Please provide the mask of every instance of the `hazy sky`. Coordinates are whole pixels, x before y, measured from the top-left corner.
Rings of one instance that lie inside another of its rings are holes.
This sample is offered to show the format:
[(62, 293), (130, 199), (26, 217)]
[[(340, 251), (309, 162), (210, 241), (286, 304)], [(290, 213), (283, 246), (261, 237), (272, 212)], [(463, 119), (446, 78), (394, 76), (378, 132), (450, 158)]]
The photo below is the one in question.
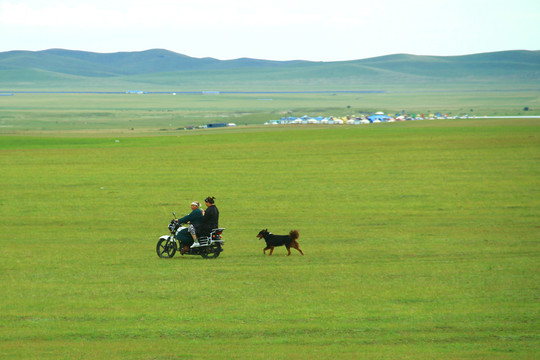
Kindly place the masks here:
[(101, 52), (133, 51), (162, 48), (194, 57), (212, 57), (224, 60), (245, 57), (275, 60), (293, 60), (334, 61), (360, 59), (398, 53), (422, 55), (460, 55), (505, 50), (540, 50), (540, 0), (330, 0), (326, 1), (312, 0), (149, 0), (0, 0), (0, 51), (19, 50), (41, 50), (55, 48)]

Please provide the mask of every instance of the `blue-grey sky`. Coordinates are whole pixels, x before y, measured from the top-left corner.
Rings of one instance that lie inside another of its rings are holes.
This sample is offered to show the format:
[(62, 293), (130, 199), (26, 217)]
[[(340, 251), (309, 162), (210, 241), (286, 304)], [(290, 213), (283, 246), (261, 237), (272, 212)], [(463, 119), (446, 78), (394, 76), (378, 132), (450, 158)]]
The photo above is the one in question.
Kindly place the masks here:
[(422, 55), (457, 55), (506, 50), (540, 50), (540, 0), (383, 0), (371, 1), (331, 0), (275, 0), (269, 1), (243, 0), (49, 0), (0, 0), (0, 51), (21, 50), (41, 50), (55, 48), (101, 52), (135, 51), (162, 48), (194, 57), (212, 57), (224, 60), (245, 57), (275, 60), (289, 60), (336, 61), (360, 59), (398, 53)]

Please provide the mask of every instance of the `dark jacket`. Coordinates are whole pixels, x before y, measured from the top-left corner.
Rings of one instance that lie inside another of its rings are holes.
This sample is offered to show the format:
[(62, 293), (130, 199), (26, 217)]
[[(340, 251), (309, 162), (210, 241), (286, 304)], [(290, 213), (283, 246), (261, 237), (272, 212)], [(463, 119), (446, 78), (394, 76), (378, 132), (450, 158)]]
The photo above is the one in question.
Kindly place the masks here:
[(184, 223), (191, 222), (189, 223), (195, 226), (201, 223), (203, 218), (202, 211), (201, 209), (197, 208), (187, 215), (178, 220), (178, 222), (182, 224)]
[(214, 205), (207, 207), (204, 215), (202, 219), (202, 223), (195, 227), (197, 236), (206, 236), (214, 229), (219, 227), (218, 222), (219, 224), (219, 212), (218, 208)]

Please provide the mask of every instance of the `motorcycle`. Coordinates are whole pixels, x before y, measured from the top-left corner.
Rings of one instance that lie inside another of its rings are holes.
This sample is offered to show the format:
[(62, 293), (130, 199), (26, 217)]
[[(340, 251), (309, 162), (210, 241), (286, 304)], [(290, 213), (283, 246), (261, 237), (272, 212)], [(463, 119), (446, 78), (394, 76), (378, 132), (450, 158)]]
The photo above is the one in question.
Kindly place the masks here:
[[(173, 218), (168, 226), (170, 234), (161, 236), (158, 241), (156, 248), (157, 255), (161, 258), (172, 258), (180, 247), (181, 241), (183, 239), (189, 243), (194, 242), (186, 227), (181, 224), (177, 221), (176, 215), (173, 211), (174, 220)], [(223, 250), (224, 240), (222, 240), (222, 234), (225, 228), (217, 228), (212, 230), (208, 236), (202, 236), (197, 239), (198, 243), (192, 244), (187, 251), (181, 255), (199, 255), (206, 259), (214, 259), (218, 257)]]

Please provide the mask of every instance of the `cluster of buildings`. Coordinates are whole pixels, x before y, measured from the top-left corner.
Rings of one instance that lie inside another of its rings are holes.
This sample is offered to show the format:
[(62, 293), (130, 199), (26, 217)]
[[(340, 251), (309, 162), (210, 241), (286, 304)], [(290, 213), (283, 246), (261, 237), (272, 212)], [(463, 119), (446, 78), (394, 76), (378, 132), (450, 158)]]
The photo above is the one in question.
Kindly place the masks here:
[(442, 114), (438, 113), (434, 114), (412, 114), (401, 113), (394, 116), (384, 114), (383, 112), (378, 112), (369, 116), (361, 115), (338, 117), (331, 116), (327, 117), (320, 116), (314, 117), (306, 115), (300, 117), (283, 117), (278, 120), (271, 120), (264, 125), (291, 124), (347, 124), (352, 125), (400, 121), (413, 120), (444, 119), (455, 118), (457, 117), (452, 117), (447, 114)]
[[(408, 114), (404, 112), (394, 115), (394, 116), (385, 114), (382, 112), (377, 112), (369, 116), (361, 115), (352, 115), (341, 117), (337, 117), (331, 116), (327, 117), (319, 116), (310, 116), (306, 115), (299, 117), (283, 117), (278, 120), (271, 120), (263, 124), (265, 125), (298, 124), (342, 124), (353, 125), (400, 121), (421, 120), (450, 119), (455, 119), (476, 118), (476, 115), (451, 116), (448, 114), (434, 113), (436, 114)], [(236, 123), (210, 123), (210, 124), (195, 126), (185, 126), (185, 130), (212, 128), (229, 127), (235, 127)]]

